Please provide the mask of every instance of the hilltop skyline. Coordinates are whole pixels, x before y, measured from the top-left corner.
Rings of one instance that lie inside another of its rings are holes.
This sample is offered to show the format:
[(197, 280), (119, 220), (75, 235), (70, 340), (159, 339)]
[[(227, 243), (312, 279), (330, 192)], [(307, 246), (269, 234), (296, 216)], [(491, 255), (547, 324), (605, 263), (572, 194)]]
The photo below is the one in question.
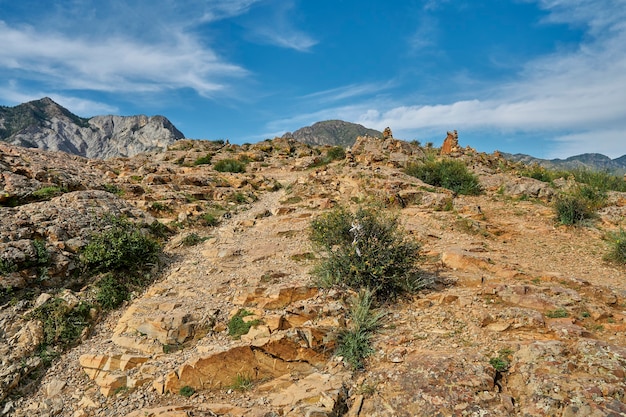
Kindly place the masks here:
[(626, 119), (626, 0), (575, 0), (565, 3), (553, 0), (533, 0), (465, 2), (437, 1), (368, 2), (320, 0), (316, 2), (264, 0), (153, 2), (139, 0), (98, 3), (91, 0), (50, 2), (44, 8), (39, 1), (12, 2), (0, 0), (0, 34), (5, 44), (0, 53), (0, 104), (10, 106), (48, 96), (78, 116), (152, 114), (166, 115), (187, 137), (199, 139), (228, 139), (233, 143), (256, 142), (324, 120), (339, 119), (381, 130), (390, 125), (396, 138), (440, 144), (447, 130), (458, 129), (460, 142), (486, 152), (497, 150), (546, 158), (563, 158), (583, 153), (602, 153), (614, 159), (626, 153), (623, 137)]

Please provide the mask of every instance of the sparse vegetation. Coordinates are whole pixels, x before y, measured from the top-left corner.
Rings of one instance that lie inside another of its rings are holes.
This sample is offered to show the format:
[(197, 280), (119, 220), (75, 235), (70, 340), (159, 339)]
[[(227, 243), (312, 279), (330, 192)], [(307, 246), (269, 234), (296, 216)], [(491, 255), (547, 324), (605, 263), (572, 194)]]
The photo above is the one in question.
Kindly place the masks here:
[(93, 306), (85, 302), (80, 302), (75, 306), (70, 305), (67, 301), (59, 297), (54, 297), (30, 313), (30, 319), (39, 319), (43, 324), (44, 344), (48, 346), (53, 346), (58, 345), (64, 348), (74, 345), (80, 337), (83, 330), (90, 325), (91, 320), (90, 311)]
[(340, 356), (355, 369), (359, 369), (363, 367), (363, 360), (374, 352), (371, 346), (371, 338), (373, 334), (381, 325), (381, 320), (386, 314), (372, 309), (372, 304), (374, 300), (374, 293), (368, 289), (362, 289), (357, 296), (353, 297), (350, 302), (350, 322), (349, 327), (340, 332), (338, 339), (338, 345), (336, 354)]
[(227, 388), (239, 391), (245, 391), (250, 390), (253, 386), (253, 382), (252, 378), (247, 375), (238, 373), (234, 379), (232, 384), (229, 386)]
[(219, 218), (214, 214), (209, 212), (205, 212), (201, 217), (205, 225), (208, 226), (213, 227), (218, 225), (219, 223)]
[(189, 386), (184, 386), (180, 388), (179, 393), (182, 396), (186, 397), (190, 397), (195, 393), (195, 389)]
[(242, 162), (237, 160), (228, 158), (229, 159), (224, 159), (217, 162), (213, 166), (216, 171), (221, 172), (240, 173), (245, 172), (246, 165)]
[(418, 178), (428, 184), (449, 189), (458, 194), (469, 195), (477, 195), (481, 193), (481, 189), (478, 178), (474, 174), (469, 171), (464, 163), (460, 161), (447, 159), (436, 161), (427, 161), (424, 163), (416, 163), (410, 164), (405, 168), (405, 173)]
[(310, 239), (323, 256), (321, 263), (317, 266), (314, 272), (318, 277), (321, 286), (344, 285), (354, 289), (369, 288), (381, 297), (394, 296), (406, 291), (412, 291), (424, 287), (425, 281), (417, 271), (416, 262), (418, 258), (419, 244), (406, 238), (405, 233), (401, 230), (397, 218), (372, 209), (359, 208), (354, 214), (340, 207), (318, 217), (311, 222)]
[(550, 310), (546, 312), (546, 317), (551, 318), (564, 318), (569, 316), (569, 313), (563, 308), (559, 308), (555, 310)]
[(620, 231), (609, 234), (608, 237), (611, 247), (610, 252), (606, 256), (606, 260), (614, 262), (618, 264), (626, 264), (626, 231), (622, 229), (618, 230)]
[(197, 166), (200, 165), (206, 165), (211, 164), (212, 158), (212, 154), (208, 154), (206, 155), (198, 158), (194, 161), (193, 165)]
[(67, 192), (68, 191), (64, 188), (56, 186), (47, 186), (49, 187), (44, 187), (36, 190), (32, 192), (31, 196), (37, 201), (41, 201), (48, 200), (52, 198)]
[(130, 298), (130, 292), (128, 287), (121, 278), (113, 274), (107, 274), (100, 279), (96, 285), (96, 292), (95, 299), (102, 308), (106, 310), (110, 310), (119, 307), (122, 303)]
[(242, 335), (247, 334), (251, 327), (261, 323), (258, 319), (246, 321), (245, 322), (243, 318), (254, 314), (244, 309), (240, 309), (230, 320), (228, 324), (228, 334), (234, 338), (239, 339)]
[(591, 201), (579, 192), (575, 192), (576, 193), (562, 194), (556, 200), (554, 206), (557, 222), (564, 225), (576, 225), (581, 224), (595, 216), (594, 206), (595, 202)]
[(182, 239), (181, 243), (185, 246), (194, 246), (202, 242), (207, 239), (207, 238), (199, 236), (198, 234), (194, 232), (187, 235)]
[(100, 233), (93, 235), (90, 242), (86, 245), (81, 254), (81, 261), (91, 272), (105, 272), (124, 269), (135, 270), (157, 261), (159, 246), (157, 242), (145, 234), (135, 225), (123, 218), (111, 218), (112, 225)]
[(103, 186), (104, 190), (112, 194), (118, 195), (119, 196), (123, 194), (123, 190), (116, 185), (114, 184), (104, 184)]

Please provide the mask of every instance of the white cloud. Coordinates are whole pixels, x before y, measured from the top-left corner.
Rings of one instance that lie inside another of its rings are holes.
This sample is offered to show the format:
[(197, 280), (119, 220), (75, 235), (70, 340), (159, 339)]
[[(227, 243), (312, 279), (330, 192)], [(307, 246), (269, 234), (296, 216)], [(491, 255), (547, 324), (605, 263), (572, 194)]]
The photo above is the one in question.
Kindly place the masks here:
[(331, 89), (311, 93), (304, 96), (301, 98), (308, 99), (313, 99), (318, 103), (323, 103), (339, 101), (367, 95), (375, 94), (388, 89), (394, 85), (394, 82), (390, 81), (389, 82), (375, 83), (352, 84)]
[(59, 33), (46, 33), (31, 27), (12, 28), (0, 20), (0, 37), (5, 41), (0, 53), (0, 68), (11, 73), (16, 77), (39, 80), (58, 89), (80, 89), (113, 92), (146, 92), (180, 88), (192, 88), (200, 94), (208, 96), (225, 88), (224, 79), (241, 76), (247, 73), (243, 68), (222, 61), (212, 50), (202, 47), (196, 39), (182, 33), (169, 41), (158, 44), (143, 43), (139, 41), (118, 37), (95, 40), (88, 40)]

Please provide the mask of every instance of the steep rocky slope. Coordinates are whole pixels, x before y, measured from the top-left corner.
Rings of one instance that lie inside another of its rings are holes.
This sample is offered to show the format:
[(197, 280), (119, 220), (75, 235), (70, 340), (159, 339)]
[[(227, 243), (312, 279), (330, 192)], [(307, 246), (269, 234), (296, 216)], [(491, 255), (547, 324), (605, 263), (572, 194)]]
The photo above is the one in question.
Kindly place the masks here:
[(132, 156), (142, 152), (164, 150), (168, 145), (185, 136), (168, 120), (162, 116), (98, 116), (88, 119), (78, 117), (48, 98), (44, 98), (14, 107), (0, 107), (0, 140), (16, 145), (47, 150), (59, 151), (90, 158), (107, 158), (119, 156)]
[[(3, 405), (5, 415), (130, 416), (434, 416), (615, 416), (625, 414), (626, 337), (626, 269), (601, 259), (608, 248), (605, 233), (626, 227), (626, 194), (611, 193), (597, 220), (585, 227), (557, 226), (551, 206), (555, 195), (573, 185), (563, 180), (552, 185), (516, 175), (515, 167), (498, 156), (477, 153), (466, 148), (451, 157), (465, 161), (479, 177), (484, 193), (478, 196), (458, 196), (448, 190), (428, 185), (402, 172), (407, 163), (424, 160), (431, 151), (396, 139), (359, 138), (345, 159), (321, 165), (327, 148), (316, 148), (283, 138), (244, 146), (202, 141), (178, 141), (165, 153), (98, 161), (79, 160), (63, 166), (54, 154), (6, 146), (1, 149), (6, 201), (16, 201), (17, 207), (3, 209), (3, 219), (27, 211), (29, 217), (89, 194), (90, 207), (122, 211), (146, 224), (154, 217), (178, 232), (166, 245), (162, 278), (122, 308), (101, 319), (78, 346), (62, 354), (36, 376), (31, 354), (16, 355), (38, 341), (37, 323), (23, 321), (36, 300), (8, 301), (0, 309), (0, 347), (15, 354), (11, 361), (3, 360), (0, 381), (8, 394)], [(310, 272), (319, 258), (307, 239), (311, 219), (337, 205), (353, 207), (372, 203), (398, 215), (410, 238), (422, 243), (420, 266), (432, 284), (426, 289), (381, 307), (387, 312), (381, 329), (373, 337), (374, 353), (357, 372), (332, 355), (338, 333), (351, 322), (347, 302), (351, 293), (340, 289), (318, 289)], [(7, 187), (20, 181), (35, 191), (60, 177), (76, 185), (47, 202), (35, 202), (18, 187)], [(239, 339), (228, 335), (228, 322), (242, 307), (253, 314), (243, 319), (261, 321)], [(42, 230), (49, 249), (70, 246), (80, 227), (61, 237)], [(234, 158), (247, 164), (244, 173), (216, 172), (214, 163)], [(1, 242), (11, 245), (39, 226), (25, 223), (20, 233), (0, 231)], [(38, 158), (48, 158), (44, 165), (57, 175), (51, 180), (36, 168)], [(84, 289), (71, 288), (64, 296), (80, 297)], [(34, 271), (24, 270), (20, 277), (31, 284)], [(72, 219), (90, 215), (70, 211)], [(122, 190), (121, 197), (103, 190)]]

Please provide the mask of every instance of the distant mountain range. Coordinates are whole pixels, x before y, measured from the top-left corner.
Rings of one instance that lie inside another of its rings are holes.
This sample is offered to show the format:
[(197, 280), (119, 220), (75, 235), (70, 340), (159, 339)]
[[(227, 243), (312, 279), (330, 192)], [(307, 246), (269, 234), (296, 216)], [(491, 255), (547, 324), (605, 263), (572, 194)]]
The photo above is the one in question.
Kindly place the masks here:
[(185, 136), (164, 116), (96, 116), (88, 119), (77, 116), (47, 97), (12, 107), (0, 106), (0, 141), (25, 147), (66, 152), (90, 158), (105, 158), (121, 156), (132, 156), (142, 152), (165, 149), (168, 145)]
[(530, 165), (535, 164), (553, 169), (569, 169), (578, 168), (605, 171), (621, 175), (626, 174), (626, 154), (616, 159), (612, 159), (602, 154), (594, 153), (587, 153), (570, 157), (566, 159), (542, 159), (523, 154), (513, 154), (501, 153), (505, 158), (517, 162), (521, 162)]
[[(84, 118), (77, 116), (47, 97), (12, 107), (0, 106), (0, 141), (25, 147), (61, 151), (90, 158), (101, 158), (134, 156), (139, 153), (157, 150), (165, 150), (167, 146), (185, 137), (168, 119), (162, 116), (116, 116), (112, 115)], [(382, 137), (382, 132), (358, 124), (337, 120), (326, 120), (286, 133), (282, 138), (292, 138), (300, 142), (312, 145), (352, 146), (358, 136)], [(575, 156), (565, 159), (542, 159), (523, 154), (514, 154), (502, 153), (504, 157), (510, 160), (527, 164), (537, 164), (547, 168), (560, 169), (582, 168), (607, 171), (621, 175), (626, 174), (626, 155), (613, 159), (601, 154), (589, 153)]]
[(290, 132), (286, 133), (282, 138), (292, 138), (300, 142), (312, 145), (328, 145), (348, 147), (353, 145), (358, 136), (365, 136), (382, 137), (382, 133), (376, 130), (367, 128), (359, 124), (352, 123), (339, 120), (329, 120), (315, 123), (313, 125), (301, 128), (292, 133)]

